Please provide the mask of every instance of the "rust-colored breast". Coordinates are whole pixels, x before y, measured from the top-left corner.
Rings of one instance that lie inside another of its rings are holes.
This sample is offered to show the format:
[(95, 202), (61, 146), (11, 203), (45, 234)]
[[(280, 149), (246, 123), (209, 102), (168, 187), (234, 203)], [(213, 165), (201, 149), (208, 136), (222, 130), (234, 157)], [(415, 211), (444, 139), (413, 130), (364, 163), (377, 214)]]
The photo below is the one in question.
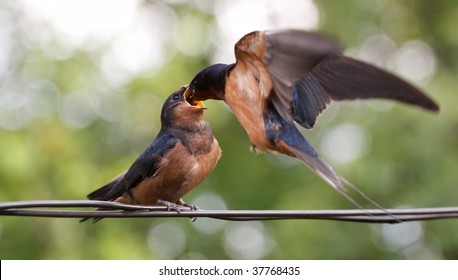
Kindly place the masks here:
[(156, 205), (158, 199), (160, 199), (172, 202), (176, 202), (180, 199), (187, 193), (196, 187), (211, 173), (220, 157), (221, 151), (217, 141), (214, 139), (210, 146), (209, 152), (205, 154), (193, 155), (180, 141), (175, 148), (165, 154), (155, 175), (142, 181), (132, 191), (132, 199), (125, 195), (115, 201), (126, 203), (131, 203), (149, 205)]
[(263, 60), (264, 54), (266, 50), (266, 37), (264, 32), (253, 32), (243, 37), (236, 45), (235, 50), (237, 61), (226, 82), (225, 97), (225, 101), (229, 106), (247, 133), (251, 142), (256, 150), (265, 151), (273, 148), (266, 136), (266, 130), (264, 124), (264, 115), (267, 105), (267, 101), (272, 90), (272, 79)]

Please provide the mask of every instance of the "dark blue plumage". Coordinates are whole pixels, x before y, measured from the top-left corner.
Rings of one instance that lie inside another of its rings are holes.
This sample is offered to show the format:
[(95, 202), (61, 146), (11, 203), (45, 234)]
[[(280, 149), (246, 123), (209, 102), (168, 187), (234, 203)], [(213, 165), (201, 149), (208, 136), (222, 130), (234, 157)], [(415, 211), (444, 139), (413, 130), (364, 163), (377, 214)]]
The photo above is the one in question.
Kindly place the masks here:
[(122, 178), (116, 181), (116, 185), (107, 184), (108, 188), (104, 189), (105, 186), (88, 195), (88, 199), (95, 200), (112, 201), (123, 195), (127, 191), (133, 188), (146, 178), (152, 177), (158, 169), (161, 160), (167, 152), (175, 147), (179, 140), (178, 138), (168, 133), (161, 130), (158, 135), (154, 140), (134, 162)]
[(289, 123), (281, 117), (273, 105), (269, 104), (268, 108), (264, 115), (264, 124), (266, 128), (266, 135), (273, 145), (277, 145), (281, 141), (285, 142), (289, 146), (298, 149), (312, 157), (318, 157), (318, 155), (311, 145), (305, 139), (300, 132), (293, 123)]

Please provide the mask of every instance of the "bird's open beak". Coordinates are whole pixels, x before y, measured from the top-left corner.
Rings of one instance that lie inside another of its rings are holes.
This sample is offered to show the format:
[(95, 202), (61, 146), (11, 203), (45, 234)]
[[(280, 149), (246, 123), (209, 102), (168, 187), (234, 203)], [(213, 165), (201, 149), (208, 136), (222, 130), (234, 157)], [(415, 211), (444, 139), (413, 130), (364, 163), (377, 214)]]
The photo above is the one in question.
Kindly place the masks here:
[(203, 109), (207, 109), (202, 101), (193, 100), (192, 96), (191, 95), (191, 91), (188, 86), (184, 94), (184, 96), (186, 101), (192, 106), (198, 107)]

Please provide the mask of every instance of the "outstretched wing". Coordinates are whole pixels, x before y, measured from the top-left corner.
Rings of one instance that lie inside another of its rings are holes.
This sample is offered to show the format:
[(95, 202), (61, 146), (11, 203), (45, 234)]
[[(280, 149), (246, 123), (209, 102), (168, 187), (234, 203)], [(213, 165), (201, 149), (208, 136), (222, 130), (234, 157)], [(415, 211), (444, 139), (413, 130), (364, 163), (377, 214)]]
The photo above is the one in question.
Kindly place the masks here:
[(307, 129), (313, 127), (316, 119), (332, 100), (362, 99), (373, 98), (386, 98), (422, 107), (429, 110), (435, 111), (439, 109), (438, 105), (415, 87), (387, 72), (369, 64), (342, 55), (340, 46), (334, 41), (327, 37), (310, 32), (295, 30), (285, 30), (272, 32), (255, 32), (245, 35), (236, 45), (235, 51), (237, 59), (251, 60), (251, 64), (257, 67), (266, 67), (270, 77), (261, 77), (266, 85), (273, 84), (270, 96), (273, 104), (282, 117), (289, 122), (295, 121)]
[(439, 108), (437, 104), (415, 87), (391, 74), (385, 71), (363, 62), (338, 54), (325, 56), (315, 67), (314, 67), (297, 81), (293, 86), (293, 105), (294, 119), (304, 127), (309, 128), (313, 126), (317, 116), (325, 109), (330, 100), (348, 100), (357, 99), (380, 98), (390, 99), (409, 104), (418, 106), (433, 111), (438, 111)]
[(124, 174), (121, 174), (106, 185), (88, 195), (88, 198), (92, 200), (99, 200), (110, 201), (114, 200), (135, 187), (143, 180), (146, 178), (153, 177), (155, 174), (165, 153), (174, 148), (178, 141), (177, 138), (167, 133), (160, 132), (156, 139), (152, 142), (140, 156)]

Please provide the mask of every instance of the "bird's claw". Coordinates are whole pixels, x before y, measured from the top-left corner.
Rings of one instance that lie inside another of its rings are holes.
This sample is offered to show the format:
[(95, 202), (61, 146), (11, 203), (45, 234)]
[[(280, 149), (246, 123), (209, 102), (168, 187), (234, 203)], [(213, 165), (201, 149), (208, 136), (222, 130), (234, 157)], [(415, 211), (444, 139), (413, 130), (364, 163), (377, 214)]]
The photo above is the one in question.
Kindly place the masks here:
[(176, 213), (180, 213), (180, 205), (165, 200), (159, 199), (158, 200), (158, 204), (162, 204), (162, 205), (166, 206), (168, 212), (172, 210), (178, 212)]
[[(199, 209), (197, 205), (191, 204), (189, 204), (185, 202), (181, 199), (175, 203), (170, 202), (165, 200), (159, 199), (157, 200), (158, 204), (161, 204), (167, 207), (167, 211), (175, 210), (179, 215), (181, 212), (180, 207), (186, 207), (190, 208), (191, 211), (195, 211)], [(190, 218), (192, 222), (196, 221), (197, 218), (195, 217), (190, 217)]]
[(187, 203), (181, 199), (177, 201), (177, 204), (181, 206), (190, 208), (191, 211), (195, 211), (199, 209), (200, 208), (196, 205)]
[(175, 203), (160, 199), (157, 200), (158, 204), (161, 204), (167, 207), (167, 211), (171, 211), (172, 210), (178, 212), (176, 213), (180, 213), (181, 209), (179, 208), (184, 207), (186, 207), (190, 209), (191, 211), (195, 211), (199, 209), (199, 207), (198, 206), (193, 204), (189, 204), (185, 202), (181, 199)]
[[(193, 204), (186, 203), (184, 200), (181, 199), (176, 203), (182, 206), (190, 208), (191, 211), (196, 211), (200, 208), (197, 205)], [(190, 217), (191, 221), (192, 222), (194, 222), (198, 219), (195, 217)]]

